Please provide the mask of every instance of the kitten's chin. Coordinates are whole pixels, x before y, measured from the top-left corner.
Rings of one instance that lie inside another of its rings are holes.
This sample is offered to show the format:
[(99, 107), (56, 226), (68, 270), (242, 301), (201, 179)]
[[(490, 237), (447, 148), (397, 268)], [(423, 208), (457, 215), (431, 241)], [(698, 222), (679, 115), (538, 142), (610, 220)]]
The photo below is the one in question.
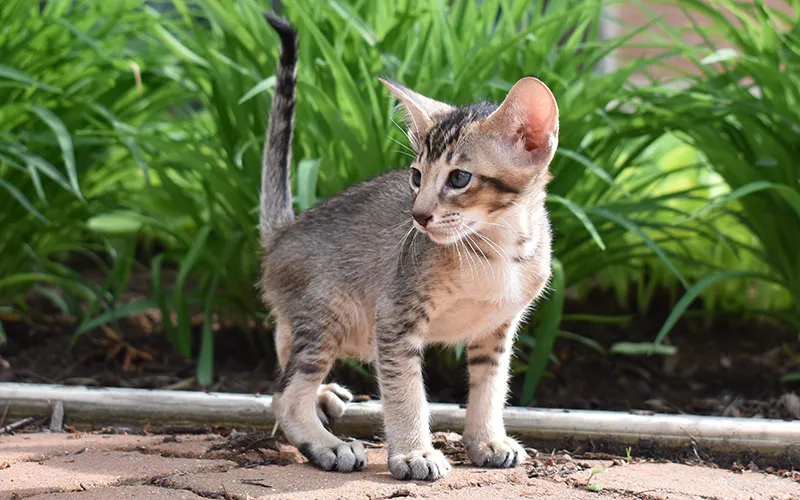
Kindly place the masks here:
[(427, 229), (425, 232), (432, 241), (438, 245), (446, 246), (455, 244), (464, 236), (465, 232), (460, 232), (450, 229), (442, 229), (438, 230), (434, 229)]
[(440, 232), (430, 231), (426, 231), (427, 236), (435, 243), (439, 245), (445, 246), (453, 244), (457, 242), (461, 237), (455, 233), (449, 233), (441, 231)]

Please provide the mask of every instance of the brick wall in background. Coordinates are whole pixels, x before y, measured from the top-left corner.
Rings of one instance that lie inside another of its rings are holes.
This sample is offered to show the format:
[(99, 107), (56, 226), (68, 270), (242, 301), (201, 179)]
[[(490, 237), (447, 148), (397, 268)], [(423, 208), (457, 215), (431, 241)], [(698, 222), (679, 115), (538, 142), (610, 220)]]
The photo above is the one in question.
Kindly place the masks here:
[[(693, 25), (679, 6), (680, 0), (675, 0), (674, 4), (668, 5), (647, 2), (643, 2), (651, 12), (644, 11), (640, 7), (626, 3), (622, 5), (615, 5), (607, 7), (607, 14), (608, 20), (604, 31), (610, 36), (624, 34), (641, 27), (652, 21), (654, 17), (660, 17), (662, 21), (676, 28), (687, 29)], [(638, 58), (655, 56), (664, 53), (665, 49), (651, 48), (628, 48), (617, 51), (609, 64), (617, 65), (629, 62)], [(672, 57), (667, 59), (665, 63), (681, 70), (697, 71), (690, 62), (680, 57)], [(651, 75), (662, 81), (676, 75), (678, 71), (662, 66), (650, 71)], [(792, 11), (785, 0), (766, 0), (765, 2), (769, 7), (788, 13)], [(704, 40), (699, 33), (684, 33), (684, 42), (698, 44)], [(696, 23), (702, 27), (710, 24), (707, 18), (695, 17)], [(648, 38), (642, 34), (632, 39), (637, 42), (648, 43)], [(653, 25), (650, 29), (659, 34), (664, 34), (664, 30)], [(725, 47), (725, 43), (718, 43), (717, 48)], [(641, 75), (633, 81), (641, 81)], [(724, 42), (717, 37), (715, 42)], [(726, 13), (729, 18), (733, 18), (732, 14)], [(711, 34), (706, 32), (706, 37)]]

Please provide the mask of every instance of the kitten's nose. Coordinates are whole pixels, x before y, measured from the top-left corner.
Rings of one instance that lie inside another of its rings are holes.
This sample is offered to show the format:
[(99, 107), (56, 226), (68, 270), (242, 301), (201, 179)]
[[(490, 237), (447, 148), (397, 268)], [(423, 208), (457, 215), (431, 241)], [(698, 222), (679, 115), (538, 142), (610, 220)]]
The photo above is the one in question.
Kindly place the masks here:
[(421, 227), (426, 227), (433, 217), (433, 214), (425, 212), (412, 212), (412, 216), (417, 222)]

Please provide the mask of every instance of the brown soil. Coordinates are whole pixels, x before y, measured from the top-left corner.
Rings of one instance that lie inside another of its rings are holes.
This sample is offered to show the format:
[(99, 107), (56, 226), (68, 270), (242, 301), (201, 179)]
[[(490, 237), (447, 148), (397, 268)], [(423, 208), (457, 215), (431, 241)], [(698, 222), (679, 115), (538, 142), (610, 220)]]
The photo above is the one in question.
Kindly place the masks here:
[[(795, 353), (800, 352), (797, 332), (783, 326), (720, 316), (709, 326), (699, 319), (681, 320), (668, 339), (679, 351), (672, 357), (634, 357), (600, 353), (577, 342), (559, 339), (554, 349), (560, 364), (553, 366), (540, 384), (533, 405), (540, 407), (592, 409), (800, 419), (800, 398), (794, 395), (799, 385), (780, 384), (782, 374), (800, 370)], [(41, 313), (34, 315), (36, 322), (3, 321), (10, 341), (0, 348), (0, 381), (70, 384), (74, 385), (196, 389), (194, 363), (176, 354), (158, 329), (160, 319), (156, 313), (126, 319), (84, 335), (69, 349), (73, 322), (53, 315), (45, 303), (34, 303)], [(249, 334), (224, 324), (216, 324), (215, 381), (210, 390), (252, 393), (271, 393), (276, 368), (268, 329), (252, 326)], [(651, 342), (666, 317), (668, 301), (661, 301), (661, 308), (633, 318), (627, 325), (612, 325), (582, 322), (565, 322), (562, 329), (589, 337), (607, 348), (618, 341)], [(461, 403), (466, 399), (466, 377), (463, 361), (456, 361), (451, 353), (433, 349), (427, 354), (426, 375), (432, 400)], [(331, 377), (359, 393), (377, 397), (375, 380), (340, 362)], [(619, 314), (618, 308), (602, 294), (568, 305), (568, 312)], [(512, 383), (512, 403), (517, 405), (522, 379), (517, 376)]]

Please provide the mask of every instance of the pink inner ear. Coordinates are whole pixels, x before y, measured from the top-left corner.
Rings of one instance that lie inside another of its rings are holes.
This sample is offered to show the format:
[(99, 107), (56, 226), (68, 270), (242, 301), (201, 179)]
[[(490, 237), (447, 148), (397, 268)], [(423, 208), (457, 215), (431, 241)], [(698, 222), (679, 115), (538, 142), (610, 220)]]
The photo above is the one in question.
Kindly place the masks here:
[(517, 129), (517, 137), (521, 137), (525, 151), (530, 151), (528, 152), (547, 147), (549, 143), (547, 135), (540, 130), (536, 129), (529, 124), (524, 124)]
[(532, 151), (549, 147), (550, 135), (558, 135), (558, 111), (556, 102), (551, 92), (542, 82), (537, 79), (529, 77), (521, 80), (512, 88), (503, 107), (507, 105), (512, 114), (520, 124), (516, 130), (517, 137), (521, 137), (526, 151)]

